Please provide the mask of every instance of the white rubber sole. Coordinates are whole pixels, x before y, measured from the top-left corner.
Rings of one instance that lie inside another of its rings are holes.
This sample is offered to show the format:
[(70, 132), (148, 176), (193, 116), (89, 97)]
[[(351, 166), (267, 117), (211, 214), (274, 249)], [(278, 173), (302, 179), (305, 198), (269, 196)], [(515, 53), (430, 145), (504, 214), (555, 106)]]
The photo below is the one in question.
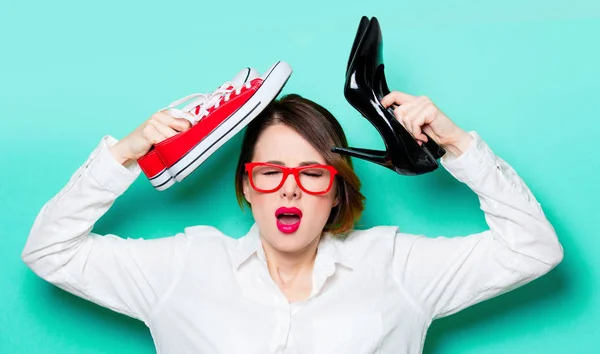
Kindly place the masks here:
[[(292, 71), (291, 67), (286, 62), (280, 61), (271, 67), (267, 73), (263, 75), (263, 82), (261, 86), (251, 98), (230, 117), (229, 117), (193, 148), (164, 174), (172, 177), (176, 180), (180, 182), (199, 166), (220, 147), (252, 121), (278, 95), (291, 75)], [(168, 182), (159, 188), (163, 190), (175, 182), (170, 183)]]
[(154, 177), (150, 179), (149, 180), (154, 188), (160, 191), (162, 191), (168, 188), (174, 184), (176, 182), (174, 178), (169, 172), (167, 169), (165, 169), (162, 171)]

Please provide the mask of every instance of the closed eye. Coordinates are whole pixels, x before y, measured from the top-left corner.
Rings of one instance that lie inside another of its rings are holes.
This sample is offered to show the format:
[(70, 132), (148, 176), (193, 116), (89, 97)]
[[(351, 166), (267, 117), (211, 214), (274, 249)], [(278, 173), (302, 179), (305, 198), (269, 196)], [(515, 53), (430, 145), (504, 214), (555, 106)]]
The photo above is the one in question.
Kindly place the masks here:
[(323, 175), (323, 173), (318, 171), (303, 171), (302, 174), (309, 177), (322, 177)]

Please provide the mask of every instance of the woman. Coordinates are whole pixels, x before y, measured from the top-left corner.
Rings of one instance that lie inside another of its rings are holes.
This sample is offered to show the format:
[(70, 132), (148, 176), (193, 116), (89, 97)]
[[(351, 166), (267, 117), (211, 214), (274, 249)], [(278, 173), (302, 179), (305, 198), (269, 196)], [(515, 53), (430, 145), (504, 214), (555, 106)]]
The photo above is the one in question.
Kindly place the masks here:
[(359, 231), (351, 229), (364, 208), (360, 185), (349, 158), (329, 152), (331, 146), (348, 146), (341, 126), (326, 109), (295, 94), (274, 102), (247, 127), (238, 164), (235, 185), (239, 201), (249, 203), (256, 222), (245, 237), (235, 240), (208, 226), (189, 227), (175, 236), (152, 240), (130, 239), (90, 233), (94, 224), (141, 173), (135, 161), (158, 142), (189, 128), (189, 122), (158, 112), (119, 142), (107, 135), (65, 187), (43, 207), (36, 220), (23, 253), (23, 260), (42, 278), (70, 292), (111, 309), (142, 320), (150, 329), (159, 353), (420, 353), (431, 320), (445, 316), (539, 278), (562, 261), (563, 252), (554, 230), (528, 188), (507, 163), (495, 156), (478, 134), (460, 129), (427, 98), (394, 92), (382, 99), (383, 106), (401, 105), (395, 109), (396, 116), (421, 143), (427, 139), (423, 131), (449, 152), (440, 160), (446, 169), (477, 193), (490, 230), (462, 237), (432, 238), (398, 232), (398, 228), (381, 226)]

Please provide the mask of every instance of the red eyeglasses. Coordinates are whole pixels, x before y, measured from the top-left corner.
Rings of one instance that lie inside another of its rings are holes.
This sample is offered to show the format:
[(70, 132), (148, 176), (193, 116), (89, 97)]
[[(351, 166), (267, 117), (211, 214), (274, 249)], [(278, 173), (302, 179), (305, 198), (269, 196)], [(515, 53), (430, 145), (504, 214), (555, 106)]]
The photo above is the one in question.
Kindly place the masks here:
[(326, 193), (331, 189), (335, 176), (338, 172), (333, 166), (316, 164), (297, 167), (286, 167), (274, 164), (262, 162), (252, 162), (244, 164), (252, 188), (261, 193), (270, 193), (279, 189), (285, 182), (289, 174), (294, 175), (296, 181), (301, 190), (309, 194), (317, 195)]

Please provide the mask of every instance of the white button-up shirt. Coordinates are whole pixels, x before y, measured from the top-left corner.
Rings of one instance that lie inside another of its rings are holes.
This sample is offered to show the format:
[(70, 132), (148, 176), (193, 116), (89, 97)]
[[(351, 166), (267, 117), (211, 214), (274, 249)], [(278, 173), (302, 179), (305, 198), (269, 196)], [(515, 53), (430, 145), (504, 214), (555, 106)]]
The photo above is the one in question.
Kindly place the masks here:
[(468, 185), (478, 196), (490, 230), (462, 237), (429, 237), (398, 232), (397, 227), (382, 226), (352, 231), (344, 241), (325, 235), (319, 245), (314, 267), (312, 292), (306, 301), (289, 303), (270, 277), (256, 225), (243, 238), (234, 239), (209, 226), (193, 226), (174, 236), (157, 239), (124, 239), (116, 236), (91, 233), (93, 225), (140, 174), (139, 165), (121, 166), (108, 150), (117, 140), (107, 135), (64, 188), (43, 207), (36, 219), (23, 252), (23, 259), (37, 275), (65, 290), (113, 310), (142, 320), (150, 328), (158, 353), (300, 353), (304, 354), (361, 353), (421, 353), (426, 332), (433, 319), (449, 315), (476, 303), (523, 285), (548, 272), (562, 260), (563, 252), (554, 230), (531, 192), (510, 166), (494, 154), (476, 132), (470, 132), (473, 139), (469, 149), (458, 157), (447, 154), (441, 159), (442, 164), (454, 177)]

